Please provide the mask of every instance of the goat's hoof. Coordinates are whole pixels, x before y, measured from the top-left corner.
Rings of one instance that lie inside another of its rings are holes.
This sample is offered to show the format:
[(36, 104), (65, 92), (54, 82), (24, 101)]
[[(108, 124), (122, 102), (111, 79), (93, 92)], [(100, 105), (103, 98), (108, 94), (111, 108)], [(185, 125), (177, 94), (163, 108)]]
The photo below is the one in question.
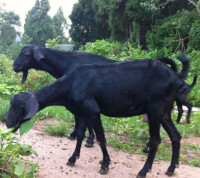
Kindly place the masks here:
[(101, 174), (107, 174), (109, 170), (109, 168), (101, 168), (99, 172)]
[(169, 176), (173, 176), (175, 174), (172, 172), (167, 171), (165, 174)]
[(76, 138), (76, 136), (70, 136), (69, 134), (68, 139), (73, 140), (77, 139)]
[(187, 123), (190, 124), (192, 122), (189, 120), (187, 120)]
[(69, 161), (66, 163), (66, 164), (70, 166), (74, 166), (76, 164)]
[(143, 153), (149, 153), (149, 149), (150, 148), (146, 147), (143, 149)]
[(90, 148), (94, 146), (93, 144), (89, 143), (86, 142), (85, 147)]
[[(100, 159), (99, 164), (103, 164), (103, 160), (101, 160)], [(109, 165), (111, 162), (111, 160), (109, 160)]]
[(137, 177), (135, 178), (145, 178), (146, 176), (137, 175)]

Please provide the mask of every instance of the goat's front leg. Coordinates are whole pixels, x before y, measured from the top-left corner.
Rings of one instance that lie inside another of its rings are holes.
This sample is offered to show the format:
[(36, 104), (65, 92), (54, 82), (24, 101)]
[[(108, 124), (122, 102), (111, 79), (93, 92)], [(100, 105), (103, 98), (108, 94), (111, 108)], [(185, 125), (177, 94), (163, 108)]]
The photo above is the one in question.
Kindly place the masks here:
[(170, 113), (169, 116), (163, 120), (162, 125), (164, 129), (165, 129), (169, 136), (172, 143), (172, 158), (171, 163), (166, 173), (166, 174), (170, 176), (174, 174), (175, 168), (178, 167), (179, 161), (180, 147), (180, 143), (181, 137), (172, 120), (171, 121)]
[(80, 151), (83, 139), (84, 139), (85, 135), (86, 127), (87, 127), (87, 123), (85, 119), (83, 117), (83, 119), (78, 121), (80, 121), (80, 124), (78, 128), (77, 135), (77, 142), (75, 150), (73, 154), (68, 160), (67, 165), (73, 166), (75, 165), (76, 159), (78, 159), (80, 156)]
[(161, 141), (160, 134), (160, 124), (155, 122), (153, 124), (152, 121), (149, 121), (150, 140), (148, 143), (149, 150), (148, 151), (148, 156), (143, 168), (141, 170), (138, 174), (137, 178), (142, 178), (146, 177), (147, 172), (149, 172), (151, 170), (152, 166), (158, 146), (159, 145)]
[(67, 137), (71, 140), (74, 140), (77, 136), (78, 128), (79, 126), (79, 122), (80, 118), (79, 117), (75, 115), (74, 117), (75, 119), (75, 124), (73, 132)]
[(110, 159), (106, 146), (106, 141), (104, 131), (100, 117), (100, 115), (97, 116), (92, 118), (91, 117), (93, 127), (96, 134), (97, 141), (99, 142), (103, 155), (103, 161), (101, 161), (101, 168), (99, 172), (101, 174), (107, 174), (109, 170), (109, 165), (111, 160)]

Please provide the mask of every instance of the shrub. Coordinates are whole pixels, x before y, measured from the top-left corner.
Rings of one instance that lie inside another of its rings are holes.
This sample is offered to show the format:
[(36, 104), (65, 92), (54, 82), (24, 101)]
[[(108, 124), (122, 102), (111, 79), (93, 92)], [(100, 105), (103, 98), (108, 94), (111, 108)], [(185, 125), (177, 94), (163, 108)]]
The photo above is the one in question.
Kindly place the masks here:
[(192, 49), (196, 49), (196, 50), (200, 49), (200, 23), (198, 20), (196, 23), (192, 24), (192, 26), (189, 32), (189, 41), (188, 48)]
[(22, 156), (29, 156), (33, 154), (37, 156), (37, 154), (32, 148), (32, 146), (24, 144), (20, 144), (18, 138), (11, 136), (14, 134), (18, 134), (16, 133), (12, 133), (12, 129), (8, 129), (4, 131), (0, 129), (0, 177), (5, 178), (26, 177), (33, 178), (35, 173), (35, 171), (38, 166), (37, 164), (33, 163), (32, 162), (21, 157)]
[(188, 35), (193, 23), (199, 18), (196, 14), (196, 12), (182, 11), (181, 11), (176, 14), (165, 18), (157, 22), (157, 23), (152, 30), (147, 33), (146, 38), (147, 43), (149, 49), (160, 49), (164, 48), (164, 47), (168, 49), (172, 52), (180, 49), (184, 50), (187, 46), (189, 36)]

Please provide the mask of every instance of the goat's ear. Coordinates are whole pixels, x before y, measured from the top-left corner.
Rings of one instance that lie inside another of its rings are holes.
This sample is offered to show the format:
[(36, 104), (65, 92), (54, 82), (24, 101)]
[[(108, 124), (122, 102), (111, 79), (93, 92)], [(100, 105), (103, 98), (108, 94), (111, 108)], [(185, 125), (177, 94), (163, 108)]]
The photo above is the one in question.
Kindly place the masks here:
[(45, 58), (45, 57), (43, 53), (39, 47), (35, 47), (33, 50), (34, 58), (39, 61), (40, 60), (44, 58)]
[(37, 113), (39, 109), (39, 105), (37, 101), (37, 98), (33, 95), (26, 101), (25, 106), (25, 110), (26, 114), (24, 118), (24, 120), (26, 120), (32, 117)]

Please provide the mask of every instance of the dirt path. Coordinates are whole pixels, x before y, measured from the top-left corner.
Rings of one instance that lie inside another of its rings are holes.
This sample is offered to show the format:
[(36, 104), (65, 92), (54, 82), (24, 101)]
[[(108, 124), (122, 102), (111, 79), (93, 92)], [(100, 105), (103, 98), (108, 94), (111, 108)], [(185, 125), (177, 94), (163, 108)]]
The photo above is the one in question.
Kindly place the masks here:
[[(132, 154), (120, 151), (115, 151), (112, 147), (108, 146), (108, 149), (112, 162), (110, 166), (110, 172), (106, 175), (100, 175), (98, 172), (100, 168), (99, 162), (102, 158), (102, 154), (99, 146), (96, 142), (94, 148), (88, 148), (82, 147), (80, 159), (78, 159), (74, 167), (67, 166), (66, 163), (68, 159), (72, 154), (75, 147), (75, 141), (71, 141), (66, 138), (51, 136), (47, 134), (37, 130), (32, 129), (30, 132), (22, 136), (21, 140), (24, 143), (32, 145), (34, 150), (36, 150), (39, 155), (38, 157), (32, 156), (31, 159), (35, 162), (39, 162), (40, 170), (37, 174), (37, 178), (101, 178), (134, 178), (138, 173), (144, 164), (146, 157), (140, 155)], [(185, 165), (180, 165), (178, 169), (177, 168), (173, 177), (180, 178), (196, 178), (200, 177), (200, 168), (192, 167)], [(154, 178), (158, 177), (163, 178), (169, 177), (164, 174), (170, 164), (163, 161), (155, 161), (151, 173), (147, 173), (147, 178)]]

